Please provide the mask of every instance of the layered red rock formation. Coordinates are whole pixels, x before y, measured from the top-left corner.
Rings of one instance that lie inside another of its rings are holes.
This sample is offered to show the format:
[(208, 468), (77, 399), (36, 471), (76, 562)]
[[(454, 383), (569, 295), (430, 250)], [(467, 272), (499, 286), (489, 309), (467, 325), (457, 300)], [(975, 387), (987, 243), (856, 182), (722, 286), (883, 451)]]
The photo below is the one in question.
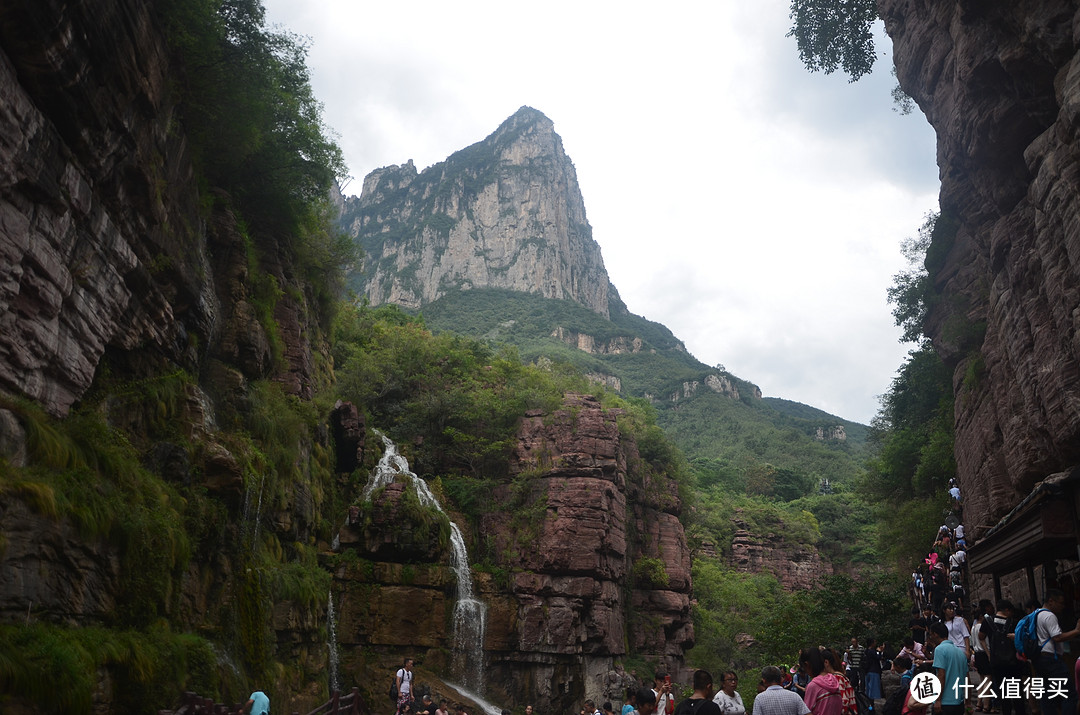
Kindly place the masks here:
[(1043, 477), (1080, 463), (1080, 89), (1080, 56), (1077, 52), (1078, 6), (1070, 0), (1011, 0), (1007, 2), (928, 2), (924, 0), (880, 0), (879, 5), (893, 43), (898, 78), (938, 132), (942, 219), (955, 230), (942, 231), (927, 260), (939, 296), (932, 305), (929, 324), (935, 346), (955, 368), (957, 468), (965, 501), (965, 519), (977, 534), (998, 519)]
[[(618, 410), (604, 410), (594, 397), (569, 394), (565, 408), (550, 414), (531, 413), (523, 422), (511, 460), (511, 481), (497, 485), (477, 531), (494, 542), (492, 551), (505, 578), (478, 573), (477, 588), (488, 609), (485, 643), (489, 697), (504, 702), (532, 701), (542, 711), (565, 711), (587, 697), (601, 697), (614, 671), (614, 661), (631, 650), (679, 670), (685, 649), (694, 644), (690, 613), (690, 554), (678, 515), (681, 507), (673, 479), (655, 472), (640, 457), (635, 442), (617, 425)], [(353, 527), (343, 528), (341, 544), (377, 561), (365, 567), (343, 566), (336, 575), (341, 589), (342, 637), (346, 650), (361, 645), (365, 653), (382, 653), (388, 666), (407, 644), (432, 667), (444, 666), (449, 635), (447, 614), (454, 604), (446, 554), (422, 553), (404, 542), (397, 513), (403, 482), (388, 485), (373, 508), (380, 518), (365, 520), (364, 533)], [(393, 565), (378, 555), (410, 548), (412, 566)], [(635, 567), (641, 563), (658, 565), (659, 573)]]
[[(515, 575), (505, 608), (513, 615), (488, 637), (492, 647), (504, 651), (497, 657), (508, 674), (525, 666), (530, 673), (525, 691), (544, 701), (557, 697), (568, 685), (551, 676), (569, 661), (581, 664), (586, 681), (571, 686), (599, 696), (598, 683), (612, 668), (612, 658), (626, 654), (627, 646), (678, 669), (684, 649), (693, 645), (693, 631), (689, 616), (690, 556), (678, 514), (681, 508), (675, 483), (666, 475), (652, 473), (640, 458), (635, 443), (617, 425), (618, 410), (604, 410), (593, 397), (569, 395), (566, 408), (550, 415), (531, 415), (523, 423), (511, 462), (516, 481), (498, 488), (498, 501), (522, 506), (489, 515), (484, 527), (498, 533), (498, 547), (508, 553)], [(661, 563), (664, 577), (650, 581), (634, 569), (645, 558)]]
[(758, 538), (744, 528), (739, 528), (735, 532), (727, 562), (735, 570), (744, 573), (768, 573), (774, 575), (783, 588), (788, 591), (812, 589), (822, 578), (833, 573), (834, 569), (814, 547), (771, 542)]

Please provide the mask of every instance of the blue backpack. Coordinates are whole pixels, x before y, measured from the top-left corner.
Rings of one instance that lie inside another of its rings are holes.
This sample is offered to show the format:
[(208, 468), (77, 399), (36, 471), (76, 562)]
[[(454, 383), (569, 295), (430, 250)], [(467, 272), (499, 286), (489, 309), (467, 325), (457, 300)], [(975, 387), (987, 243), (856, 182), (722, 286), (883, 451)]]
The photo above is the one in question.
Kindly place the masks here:
[(1020, 620), (1016, 627), (1014, 638), (1014, 643), (1017, 653), (1022, 653), (1029, 662), (1033, 662), (1041, 656), (1043, 646), (1051, 640), (1048, 639), (1040, 644), (1037, 637), (1037, 615), (1047, 609), (1040, 608)]

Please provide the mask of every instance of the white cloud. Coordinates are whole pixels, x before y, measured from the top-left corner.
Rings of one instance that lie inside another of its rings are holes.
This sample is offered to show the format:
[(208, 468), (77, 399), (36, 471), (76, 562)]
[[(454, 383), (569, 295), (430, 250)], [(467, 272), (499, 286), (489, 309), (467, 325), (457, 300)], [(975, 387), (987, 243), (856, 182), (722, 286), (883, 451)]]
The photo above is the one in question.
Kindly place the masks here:
[(668, 325), (704, 363), (723, 363), (736, 374), (759, 384), (766, 394), (798, 400), (855, 420), (868, 421), (904, 354), (884, 292), (903, 263), (897, 248), (937, 203), (933, 134), (921, 116), (902, 117), (892, 110), (887, 57), (873, 75), (851, 85), (841, 76), (810, 75), (800, 66), (793, 40), (785, 37), (789, 25), (787, 0), (684, 2), (645, 6), (555, 1), (539, 6), (476, 1), (357, 4), (348, 0), (265, 0), (269, 20), (312, 38), (312, 82), (358, 181), (372, 169), (413, 159), (421, 169), (486, 136), (521, 105), (534, 106), (552, 119), (577, 170), (588, 213), (612, 280), (631, 310)]

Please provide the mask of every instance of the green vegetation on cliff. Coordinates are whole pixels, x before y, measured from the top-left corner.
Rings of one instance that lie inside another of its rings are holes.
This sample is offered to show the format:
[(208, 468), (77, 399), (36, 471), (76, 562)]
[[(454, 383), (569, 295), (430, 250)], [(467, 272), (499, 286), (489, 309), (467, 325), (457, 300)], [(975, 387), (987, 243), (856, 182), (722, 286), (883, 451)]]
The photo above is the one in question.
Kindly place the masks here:
[[(870, 439), (876, 456), (870, 460), (864, 486), (880, 528), (880, 549), (898, 570), (908, 569), (924, 557), (929, 541), (948, 511), (947, 482), (957, 474), (953, 451), (953, 373), (924, 336), (928, 311), (938, 299), (932, 278), (941, 267), (941, 257), (955, 236), (956, 224), (949, 215), (930, 214), (915, 237), (904, 242), (902, 249), (909, 262), (909, 269), (894, 277), (894, 285), (888, 292), (897, 325), (904, 329), (904, 339), (918, 342), (896, 374), (872, 424)], [(969, 364), (978, 365), (977, 357)]]
[(356, 254), (354, 245), (337, 227), (328, 198), (335, 181), (348, 176), (343, 155), (322, 120), (322, 107), (313, 94), (306, 65), (307, 43), (302, 37), (267, 28), (261, 0), (168, 0), (154, 5), (172, 52), (173, 78), (183, 134), (190, 140), (205, 202), (221, 201), (235, 209), (246, 227), (259, 262), (285, 262), (301, 277), (323, 315), (330, 313), (345, 283), (342, 265)]
[[(181, 372), (129, 383), (104, 372), (78, 410), (61, 422), (27, 401), (2, 398), (0, 406), (16, 416), (27, 435), (27, 467), (17, 467), (0, 458), (0, 495), (21, 501), (41, 518), (72, 524), (93, 552), (118, 554), (116, 592), (100, 595), (117, 599), (115, 611), (83, 615), (79, 626), (54, 624), (51, 604), (35, 604), (24, 623), (0, 628), (0, 680), (6, 692), (71, 713), (88, 712), (97, 669), (106, 667), (117, 686), (117, 701), (124, 712), (148, 712), (173, 701), (185, 689), (198, 688), (211, 693), (231, 693), (232, 700), (279, 669), (271, 616), (276, 604), (287, 603), (298, 613), (321, 613), (331, 576), (315, 559), (315, 540), (329, 540), (345, 504), (332, 477), (329, 447), (312, 439), (319, 424), (318, 411), (328, 408), (286, 397), (275, 383), (253, 383), (235, 423), (223, 427), (212, 440), (180, 432), (177, 427), (191, 424), (190, 403), (196, 383)], [(223, 459), (250, 505), (245, 509), (234, 492), (209, 493), (199, 478)], [(264, 524), (268, 514), (303, 509), (298, 484), (316, 512), (281, 534)], [(164, 477), (153, 455), (164, 453), (191, 459), (184, 473)], [(203, 612), (193, 611), (190, 600), (207, 584), (218, 599)], [(68, 692), (41, 691), (41, 682), (70, 682)], [(228, 667), (217, 653), (236, 653), (243, 670)], [(313, 677), (301, 663), (290, 666), (301, 679)], [(106, 582), (89, 587), (107, 589)]]
[[(572, 365), (582, 373), (618, 379), (622, 396), (654, 399), (658, 423), (690, 459), (721, 460), (744, 482), (753, 470), (769, 467), (799, 471), (808, 486), (795, 497), (812, 493), (824, 477), (837, 484), (851, 483), (861, 474), (867, 428), (804, 405), (784, 400), (757, 397), (756, 386), (693, 358), (666, 327), (630, 313), (620, 304), (613, 306), (610, 320), (575, 303), (501, 289), (478, 289), (450, 293), (423, 308), (424, 322), (436, 332), (449, 331), (486, 340), (493, 345), (515, 345), (523, 360), (532, 362), (545, 359)], [(722, 394), (705, 385), (710, 374), (726, 380), (739, 395)], [(819, 427), (828, 435), (837, 426), (844, 428), (845, 438), (817, 437)], [(579, 336), (593, 346), (591, 353), (577, 348)]]
[[(0, 709), (12, 697), (50, 712), (90, 713), (94, 696), (110, 698), (115, 712), (147, 713), (172, 705), (186, 688), (240, 701), (256, 684), (273, 691), (276, 683), (315, 683), (325, 667), (281, 650), (274, 621), (317, 623), (331, 579), (316, 559), (315, 543), (330, 540), (354, 485), (332, 477), (332, 453), (323, 422), (333, 398), (306, 402), (284, 394), (280, 385), (216, 362), (191, 333), (188, 346), (207, 373), (186, 372), (146, 347), (110, 344), (97, 367), (93, 384), (65, 420), (53, 419), (28, 401), (0, 398), (0, 407), (14, 415), (27, 437), (27, 466), (0, 459), (0, 490), (9, 516), (20, 501), (35, 519), (55, 522), (57, 549), (72, 540), (85, 544), (87, 559), (101, 574), (42, 562), (43, 574), (66, 569), (89, 580), (80, 586), (113, 607), (65, 614), (63, 605), (36, 602), (18, 621), (0, 627)], [(274, 353), (270, 371), (282, 367), (284, 343), (275, 318), (284, 295), (325, 325), (343, 287), (342, 265), (355, 251), (332, 222), (327, 196), (335, 178), (345, 175), (342, 157), (323, 124), (308, 81), (303, 41), (268, 29), (259, 0), (170, 0), (153, 5), (152, 15), (168, 44), (172, 132), (194, 160), (202, 213), (169, 230), (193, 232), (215, 211), (235, 217), (247, 256), (242, 290)], [(170, 258), (149, 265), (150, 273), (179, 270)], [(316, 359), (314, 382), (325, 388), (327, 367)], [(95, 694), (105, 673), (113, 691)], [(131, 26), (116, 31), (142, 32), (148, 28)], [(286, 516), (271, 524), (270, 514)]]
[[(777, 398), (759, 398), (754, 385), (697, 361), (665, 327), (630, 314), (621, 304), (613, 307), (610, 321), (574, 303), (497, 289), (452, 292), (422, 309), (423, 319), (446, 341), (455, 333), (485, 339), (496, 351), (513, 344), (523, 359), (541, 364), (567, 364), (611, 384), (615, 377), (627, 400), (648, 406), (663, 433), (661, 442), (687, 455), (690, 474), (682, 518), (694, 556), (694, 616), (697, 645), (687, 656), (695, 664), (720, 670), (735, 664), (762, 663), (766, 657), (794, 657), (786, 651), (792, 641), (778, 622), (762, 628), (765, 615), (781, 608), (790, 617), (792, 598), (773, 577), (736, 573), (727, 563), (736, 529), (743, 529), (769, 548), (819, 554), (844, 569), (858, 570), (880, 564), (879, 540), (870, 508), (863, 498), (868, 429), (808, 406)], [(797, 603), (823, 609), (833, 594), (825, 578), (831, 570), (826, 561), (817, 575), (826, 591), (811, 591), (811, 599)], [(637, 580), (652, 584), (657, 571), (647, 559), (633, 565)], [(748, 649), (737, 646), (737, 634), (747, 634), (758, 642)], [(813, 639), (836, 636), (821, 629), (803, 634)], [(705, 382), (710, 375), (722, 391), (716, 391)], [(588, 390), (605, 390), (595, 383)], [(871, 626), (861, 624), (860, 635)]]
[[(373, 308), (353, 305), (340, 310), (332, 340), (339, 394), (363, 408), (375, 423), (403, 446), (415, 471), (422, 476), (441, 475), (445, 488), (452, 490), (448, 483), (459, 476), (472, 479), (503, 478), (507, 473), (507, 461), (521, 418), (530, 410), (552, 411), (560, 407), (567, 392), (597, 394), (604, 403), (620, 406), (626, 413), (625, 426), (637, 438), (643, 458), (663, 469), (676, 469), (669, 445), (656, 425), (655, 411), (645, 403), (626, 401), (588, 379), (571, 364), (549, 360), (534, 365), (523, 360), (515, 346), (495, 345), (450, 332), (434, 333), (425, 328), (425, 320), (390, 305)], [(460, 494), (464, 504), (474, 502), (465, 488)]]
[[(618, 379), (622, 394), (632, 401), (651, 395), (655, 422), (688, 459), (698, 487), (688, 496), (691, 509), (684, 518), (692, 544), (710, 543), (727, 552), (738, 519), (756, 535), (786, 537), (790, 543), (814, 546), (839, 563), (874, 563), (879, 558), (868, 509), (856, 487), (863, 482), (867, 428), (802, 404), (775, 398), (758, 398), (754, 385), (695, 360), (667, 328), (630, 313), (621, 304), (613, 308), (611, 321), (573, 302), (498, 289), (480, 289), (449, 294), (422, 309), (425, 323), (434, 329), (482, 337), (495, 349), (512, 344), (526, 361), (571, 365), (581, 372)], [(709, 375), (726, 380), (732, 391), (718, 393), (705, 384)], [(579, 335), (594, 352), (577, 349)], [(575, 389), (594, 391), (602, 389), (596, 383)]]

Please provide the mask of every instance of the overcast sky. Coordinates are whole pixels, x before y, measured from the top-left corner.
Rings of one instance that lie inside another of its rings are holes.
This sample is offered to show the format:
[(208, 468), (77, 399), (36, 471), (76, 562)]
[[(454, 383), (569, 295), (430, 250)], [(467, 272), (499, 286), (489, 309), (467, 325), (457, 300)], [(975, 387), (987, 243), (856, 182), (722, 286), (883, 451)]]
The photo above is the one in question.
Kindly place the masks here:
[(337, 132), (354, 180), (343, 193), (359, 193), (363, 175), (378, 167), (414, 160), (420, 170), (483, 138), (524, 104), (548, 115), (577, 171), (590, 223), (610, 276), (631, 311), (667, 325), (697, 358), (758, 384), (764, 395), (801, 401), (854, 421), (868, 422), (910, 346), (900, 344), (884, 291), (904, 266), (898, 244), (916, 232), (926, 213), (936, 209), (938, 185), (933, 132), (918, 110), (906, 117), (892, 110), (891, 49), (883, 39), (875, 74), (850, 85), (844, 77), (806, 73), (789, 38), (788, 0), (684, 2), (637, 4), (551, 0), (543, 3), (319, 0), (264, 0), (269, 23), (311, 38), (308, 66), (327, 124)]

